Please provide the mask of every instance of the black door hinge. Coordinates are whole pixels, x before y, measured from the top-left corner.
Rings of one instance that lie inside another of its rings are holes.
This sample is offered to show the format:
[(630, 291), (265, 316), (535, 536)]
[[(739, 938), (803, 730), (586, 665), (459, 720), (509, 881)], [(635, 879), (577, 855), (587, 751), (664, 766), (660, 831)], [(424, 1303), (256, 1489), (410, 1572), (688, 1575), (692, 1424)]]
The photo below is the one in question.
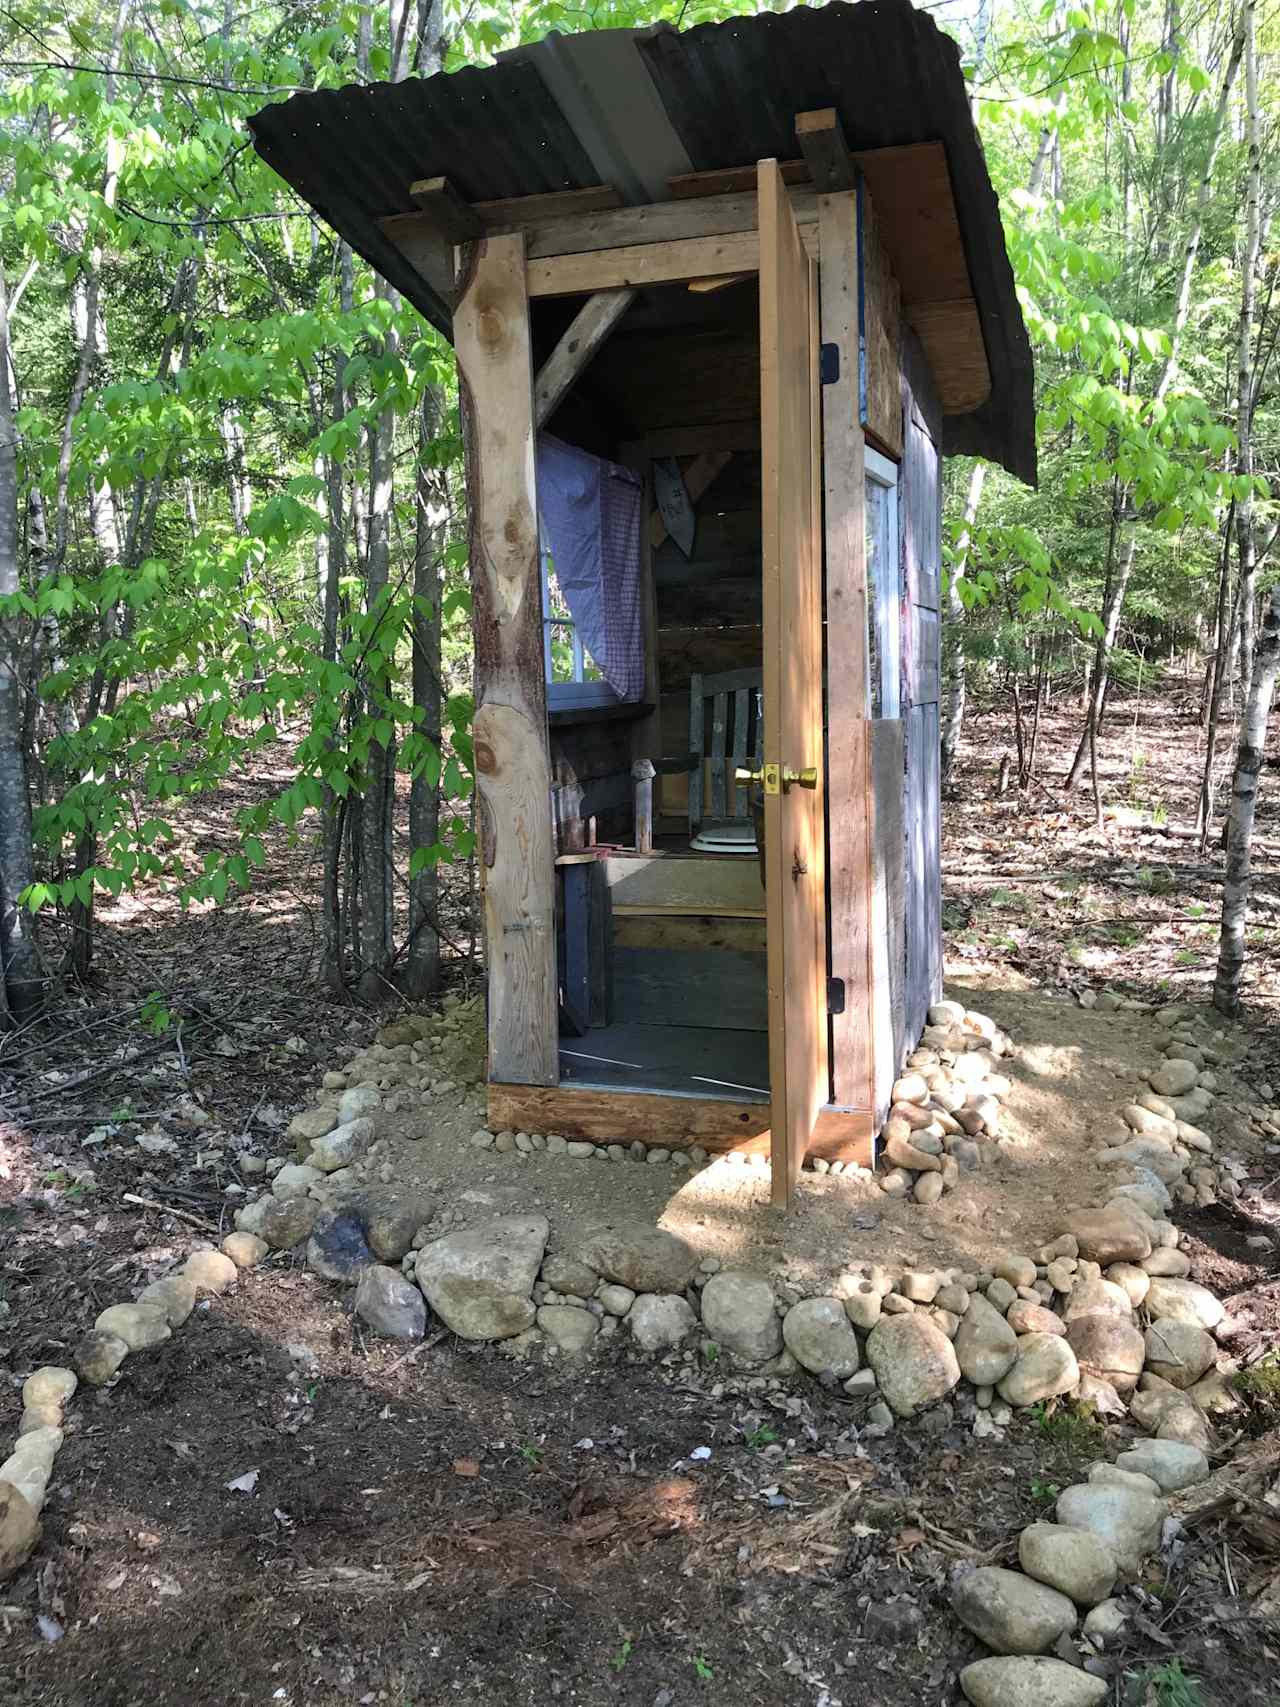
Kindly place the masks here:
[(845, 1010), (845, 985), (844, 980), (836, 977), (828, 977), (827, 982), (827, 993), (828, 1013), (832, 1016), (843, 1014)]
[(840, 377), (840, 352), (838, 344), (831, 342), (825, 342), (820, 345), (820, 360), (819, 367), (821, 384), (826, 385), (837, 383)]

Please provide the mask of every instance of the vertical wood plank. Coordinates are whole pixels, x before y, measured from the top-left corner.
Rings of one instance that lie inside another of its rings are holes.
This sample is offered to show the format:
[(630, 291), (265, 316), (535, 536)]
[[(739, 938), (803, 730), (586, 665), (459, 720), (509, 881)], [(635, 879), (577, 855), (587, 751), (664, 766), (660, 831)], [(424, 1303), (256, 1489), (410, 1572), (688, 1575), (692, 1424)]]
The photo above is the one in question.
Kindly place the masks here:
[[(823, 764), (821, 546), (816, 461), (821, 455), (817, 390), (818, 303), (816, 273), (799, 235), (777, 161), (764, 159), (757, 168), (760, 239), (760, 303), (765, 761), (797, 770)], [(821, 789), (793, 788), (765, 796), (766, 893), (771, 1113), (772, 1203), (787, 1207), (829, 1083), (826, 978), (825, 798)]]
[(690, 751), (693, 768), (689, 776), (688, 789), (689, 825), (691, 833), (696, 833), (701, 826), (703, 817), (704, 781), (704, 745), (705, 741), (703, 679), (699, 672), (690, 676), (690, 725), (689, 729)]
[(564, 1018), (575, 1035), (584, 1035), (591, 1025), (589, 885), (592, 864), (575, 864), (562, 867), (563, 917), (563, 955), (560, 999)]
[(839, 378), (822, 388), (826, 576), (829, 878), (831, 973), (845, 984), (844, 1013), (832, 1017), (832, 1101), (843, 1108), (870, 1109), (874, 1106), (875, 1034), (871, 1021), (874, 971), (870, 926), (872, 870), (871, 766), (867, 704), (867, 594), (866, 590), (864, 437), (859, 417), (857, 222), (856, 196), (852, 192), (822, 196), (819, 203), (821, 339), (839, 350)]
[(489, 1079), (537, 1086), (558, 1084), (555, 894), (534, 452), (533, 390), (523, 234), (485, 238), (464, 249), (454, 327), (466, 461), (477, 705), (474, 738), (481, 839), (488, 984)]
[(861, 189), (861, 279), (867, 387), (865, 426), (889, 455), (898, 458), (903, 450), (902, 412), (899, 385), (899, 358), (900, 290), (879, 236), (879, 230), (869, 190), (864, 182)]
[[(747, 753), (750, 689), (745, 687), (734, 691), (734, 730), (732, 754), (732, 769), (736, 776), (737, 770), (745, 767)], [(744, 819), (749, 815), (749, 802), (748, 787), (735, 781), (732, 786), (733, 816)]]
[(728, 693), (724, 691), (714, 693), (712, 701), (711, 782), (711, 814), (713, 818), (723, 820), (728, 814), (726, 776)]

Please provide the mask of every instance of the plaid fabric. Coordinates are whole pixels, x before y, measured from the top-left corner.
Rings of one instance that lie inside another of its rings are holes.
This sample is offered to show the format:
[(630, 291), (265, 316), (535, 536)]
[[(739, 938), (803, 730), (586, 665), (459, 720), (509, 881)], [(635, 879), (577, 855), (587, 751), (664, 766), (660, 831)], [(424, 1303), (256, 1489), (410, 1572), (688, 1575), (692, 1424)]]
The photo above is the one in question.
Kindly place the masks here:
[(634, 701), (643, 698), (645, 673), (641, 595), (641, 554), (642, 484), (632, 471), (594, 456), (544, 433), (537, 442), (537, 481), (540, 527), (550, 549), (556, 577), (583, 644), (607, 682), (621, 700)]

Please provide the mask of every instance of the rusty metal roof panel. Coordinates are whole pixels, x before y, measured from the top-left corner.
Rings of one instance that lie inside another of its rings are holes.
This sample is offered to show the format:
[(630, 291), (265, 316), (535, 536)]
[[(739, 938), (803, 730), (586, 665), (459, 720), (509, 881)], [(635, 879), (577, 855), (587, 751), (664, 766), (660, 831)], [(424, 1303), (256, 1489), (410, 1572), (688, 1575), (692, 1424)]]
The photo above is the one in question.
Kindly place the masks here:
[[(681, 152), (698, 171), (797, 155), (795, 115), (833, 105), (854, 150), (932, 141), (944, 144), (993, 383), (991, 397), (974, 412), (945, 418), (944, 449), (991, 457), (1025, 479), (1035, 481), (1033, 369), (993, 189), (972, 121), (957, 46), (907, 0), (838, 1), (825, 7), (759, 14), (679, 32), (670, 27), (549, 38), (520, 48), (491, 66), (394, 84), (301, 94), (250, 119), (256, 149), (324, 219), (446, 334), (450, 331), (449, 302), (382, 233), (377, 219), (413, 208), (408, 186), (420, 178), (445, 175), (469, 201), (588, 186), (601, 180), (601, 159), (624, 154), (636, 169), (627, 177), (648, 185)], [(659, 101), (635, 89), (610, 91), (611, 80), (648, 76)], [(637, 197), (630, 181), (618, 186), (629, 200)]]

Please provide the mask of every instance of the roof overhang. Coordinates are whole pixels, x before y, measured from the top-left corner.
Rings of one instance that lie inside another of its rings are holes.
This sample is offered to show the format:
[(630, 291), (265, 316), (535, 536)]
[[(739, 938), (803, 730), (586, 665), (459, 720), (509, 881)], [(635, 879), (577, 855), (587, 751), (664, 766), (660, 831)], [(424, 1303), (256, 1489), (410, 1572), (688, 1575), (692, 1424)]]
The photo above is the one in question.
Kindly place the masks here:
[[(546, 228), (564, 208), (656, 205), (715, 188), (705, 174), (724, 172), (723, 194), (745, 187), (732, 174), (766, 156), (795, 162), (788, 172), (797, 185), (810, 182), (795, 139), (797, 114), (833, 107), (864, 174), (903, 295), (903, 315), (916, 330), (934, 372), (944, 411), (944, 450), (988, 457), (1031, 483), (1036, 475), (1032, 362), (992, 187), (971, 116), (957, 47), (906, 0), (868, 0), (730, 20), (681, 33), (667, 26), (550, 37), (502, 56), (496, 65), (415, 81), (297, 95), (249, 120), (258, 153), (336, 230), (447, 336), (451, 329), (452, 248), (424, 218), (412, 185), (445, 179), (464, 230)], [(564, 196), (537, 209), (526, 198)]]

